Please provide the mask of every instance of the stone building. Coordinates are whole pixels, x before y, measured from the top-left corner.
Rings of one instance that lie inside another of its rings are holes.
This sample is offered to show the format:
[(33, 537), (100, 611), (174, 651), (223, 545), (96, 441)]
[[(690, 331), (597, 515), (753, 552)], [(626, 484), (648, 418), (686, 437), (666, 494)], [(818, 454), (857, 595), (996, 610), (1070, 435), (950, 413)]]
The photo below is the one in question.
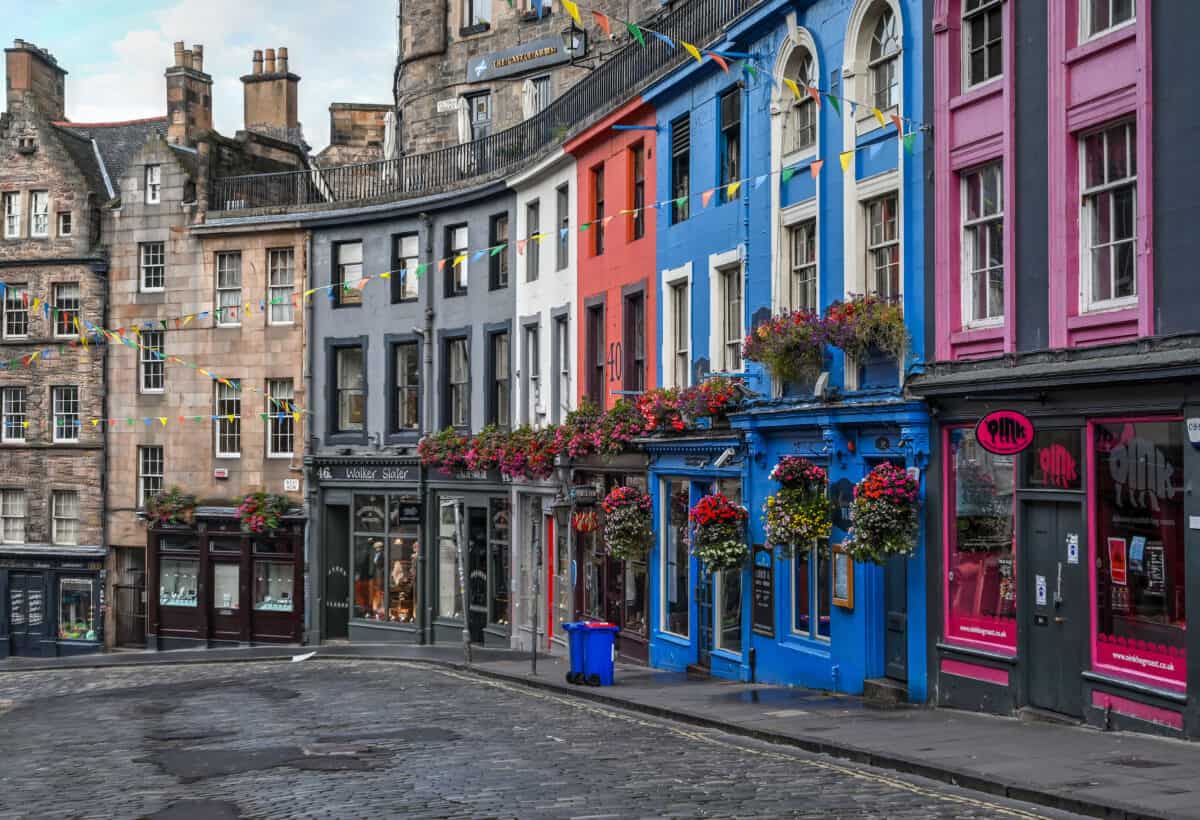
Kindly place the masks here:
[(110, 198), (100, 157), (109, 147), (61, 128), (65, 102), (65, 73), (50, 53), (18, 39), (6, 52), (7, 109), (0, 117), (0, 527), (0, 656), (69, 654), (97, 649), (102, 641), (100, 582), (105, 543), (101, 493), (87, 490), (101, 483), (105, 469), (104, 430), (88, 420), (103, 415), (105, 358), (103, 346), (87, 336), (87, 325), (101, 323), (107, 310), (106, 263), (100, 245), (100, 209)]
[[(297, 304), (305, 279), (305, 243), (302, 233), (286, 229), (255, 235), (202, 235), (211, 178), (232, 173), (290, 170), (306, 166), (306, 148), (296, 115), (296, 76), (287, 70), (287, 49), (268, 49), (265, 71), (261, 51), (254, 51), (253, 71), (244, 77), (246, 129), (229, 138), (212, 131), (212, 77), (203, 71), (203, 47), (187, 50), (181, 41), (165, 74), (167, 115), (129, 152), (127, 160), (109, 171), (117, 196), (104, 212), (104, 236), (110, 259), (109, 283), (112, 305), (108, 325), (127, 341), (109, 346), (107, 509), (116, 636), (121, 642), (140, 643), (146, 633), (136, 608), (125, 608), (122, 596), (142, 585), (148, 534), (138, 514), (150, 497), (174, 486), (231, 516), (237, 500), (252, 490), (290, 494), (299, 503), (298, 470), (303, 424), (291, 413), (304, 405), (302, 373), (303, 323)], [(90, 134), (116, 130), (116, 126), (72, 126), (72, 130)]]
[(390, 142), (394, 144), (394, 108), (389, 104), (347, 103), (333, 103), (329, 106), (330, 120), (330, 144), (313, 158), (316, 164), (324, 168), (379, 160), (391, 155)]
[[(583, 32), (559, 6), (545, 1), (539, 15), (536, 0), (515, 0), (507, 4), (498, 0), (398, 0), (399, 41), (394, 93), (399, 120), (399, 149), (404, 154), (420, 153), (470, 141), (516, 124), (544, 109), (566, 89), (580, 80), (605, 56), (630, 39), (615, 18), (641, 20), (667, 5), (657, 0), (597, 0), (589, 4)], [(589, 17), (591, 9), (613, 16), (614, 40), (605, 40)], [(575, 123), (563, 123), (564, 131)]]

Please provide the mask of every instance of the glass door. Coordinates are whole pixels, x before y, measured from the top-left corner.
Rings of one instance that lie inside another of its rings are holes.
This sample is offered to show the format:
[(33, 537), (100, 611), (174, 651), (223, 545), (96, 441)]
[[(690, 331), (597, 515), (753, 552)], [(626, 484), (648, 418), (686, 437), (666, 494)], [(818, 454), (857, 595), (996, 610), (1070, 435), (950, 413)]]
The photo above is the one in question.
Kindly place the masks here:
[(488, 621), (488, 542), (487, 538), (488, 530), (487, 509), (472, 507), (467, 509), (467, 558), (468, 627), (470, 632), (470, 638), (473, 643), (483, 643), (483, 631)]
[(236, 641), (242, 639), (242, 629), (240, 583), (241, 579), (240, 564), (232, 561), (213, 561), (211, 565), (211, 597), (212, 637), (217, 640)]
[(9, 580), (10, 627), (13, 655), (39, 655), (45, 620), (43, 581), (41, 573), (10, 573)]

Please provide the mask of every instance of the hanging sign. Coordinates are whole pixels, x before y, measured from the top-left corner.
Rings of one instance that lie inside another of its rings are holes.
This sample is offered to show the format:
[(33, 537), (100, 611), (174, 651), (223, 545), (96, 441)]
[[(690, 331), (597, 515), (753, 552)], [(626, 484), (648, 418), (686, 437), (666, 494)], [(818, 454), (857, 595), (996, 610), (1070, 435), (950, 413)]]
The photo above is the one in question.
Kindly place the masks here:
[(557, 34), (540, 38), (503, 50), (478, 56), (469, 60), (467, 66), (467, 83), (477, 83), (527, 72), (570, 61), (575, 54), (568, 48), (561, 35)]
[(1034, 426), (1030, 419), (1017, 411), (1009, 410), (999, 410), (985, 415), (976, 426), (976, 439), (986, 451), (999, 455), (1011, 455), (1019, 453), (1026, 449), (1033, 440)]
[(754, 560), (752, 576), (752, 628), (754, 633), (770, 638), (774, 638), (774, 550), (764, 544), (755, 544), (753, 555)]

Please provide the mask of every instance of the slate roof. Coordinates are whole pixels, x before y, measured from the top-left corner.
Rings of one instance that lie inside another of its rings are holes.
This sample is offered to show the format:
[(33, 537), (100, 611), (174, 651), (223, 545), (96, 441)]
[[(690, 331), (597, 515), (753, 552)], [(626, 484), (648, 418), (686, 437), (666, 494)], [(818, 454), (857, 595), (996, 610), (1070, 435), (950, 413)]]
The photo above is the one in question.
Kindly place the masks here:
[[(166, 139), (168, 121), (166, 117), (152, 118), (110, 123), (75, 123), (64, 121), (53, 123), (59, 131), (87, 141), (89, 145), (95, 139), (103, 164), (103, 168), (116, 194), (119, 195), (119, 183), (133, 158), (151, 135), (155, 134)], [(107, 190), (101, 182), (100, 191)]]
[(99, 202), (107, 201), (108, 193), (104, 178), (104, 172), (100, 165), (91, 139), (62, 128), (56, 128), (60, 143), (83, 174), (90, 190), (94, 192)]

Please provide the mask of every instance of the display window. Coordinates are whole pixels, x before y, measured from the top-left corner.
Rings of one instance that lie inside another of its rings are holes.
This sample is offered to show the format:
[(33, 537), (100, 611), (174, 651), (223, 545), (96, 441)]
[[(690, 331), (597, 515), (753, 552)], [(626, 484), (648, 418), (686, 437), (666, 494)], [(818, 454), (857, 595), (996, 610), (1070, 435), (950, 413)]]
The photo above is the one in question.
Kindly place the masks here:
[(505, 625), (509, 624), (510, 520), (510, 501), (506, 498), (492, 498), (489, 502), (489, 569), (488, 573), (490, 605), (489, 622), (494, 624)]
[(217, 609), (230, 610), (237, 610), (240, 606), (240, 565), (222, 562), (213, 564), (213, 589), (212, 606)]
[(830, 545), (828, 539), (822, 539), (807, 550), (796, 550), (790, 561), (792, 569), (793, 603), (792, 632), (797, 635), (828, 641), (831, 636), (831, 610), (832, 590), (830, 580), (831, 576)]
[(159, 537), (159, 551), (166, 551), (179, 550), (182, 551), (196, 551), (200, 548), (197, 536), (193, 533), (187, 533), (185, 534), (164, 534)]
[(465, 538), (463, 505), (461, 499), (441, 499), (439, 505), (439, 541), (437, 551), (437, 589), (438, 593), (437, 610), (438, 617), (461, 620), (463, 616), (462, 583), (462, 570), (460, 558), (460, 542)]
[(209, 552), (240, 553), (242, 546), (242, 540), (240, 536), (216, 536), (210, 535), (208, 539)]
[(355, 495), (353, 521), (355, 529), (352, 539), (354, 576), (353, 599), (353, 618), (399, 624), (414, 623), (417, 616), (417, 590), (416, 577), (419, 543), (421, 505), (418, 499), (406, 496), (378, 494)]
[(989, 454), (977, 441), (972, 427), (957, 427), (947, 430), (946, 467), (947, 486), (951, 491), (946, 493), (946, 613), (945, 634), (947, 641), (980, 646), (1011, 654), (1016, 653), (1016, 590), (1014, 532), (1014, 456)]
[(160, 563), (160, 606), (197, 607), (199, 561), (194, 559), (161, 558)]
[(663, 601), (662, 630), (687, 638), (689, 634), (689, 597), (690, 563), (688, 517), (690, 506), (690, 482), (685, 479), (665, 479), (662, 484), (664, 504), (662, 519), (666, 525), (661, 528), (663, 545), (662, 554)]
[(61, 578), (60, 584), (59, 604), (60, 608), (59, 625), (59, 638), (71, 640), (96, 640), (93, 607), (93, 580), (83, 578)]
[(292, 612), (294, 608), (295, 572), (294, 565), (262, 561), (255, 561), (254, 610), (261, 611)]
[(1094, 422), (1089, 426), (1093, 481), (1091, 504), (1094, 614), (1093, 621), (1093, 661), (1095, 669), (1139, 681), (1186, 689), (1186, 617), (1184, 483), (1184, 427), (1181, 419), (1140, 419)]

